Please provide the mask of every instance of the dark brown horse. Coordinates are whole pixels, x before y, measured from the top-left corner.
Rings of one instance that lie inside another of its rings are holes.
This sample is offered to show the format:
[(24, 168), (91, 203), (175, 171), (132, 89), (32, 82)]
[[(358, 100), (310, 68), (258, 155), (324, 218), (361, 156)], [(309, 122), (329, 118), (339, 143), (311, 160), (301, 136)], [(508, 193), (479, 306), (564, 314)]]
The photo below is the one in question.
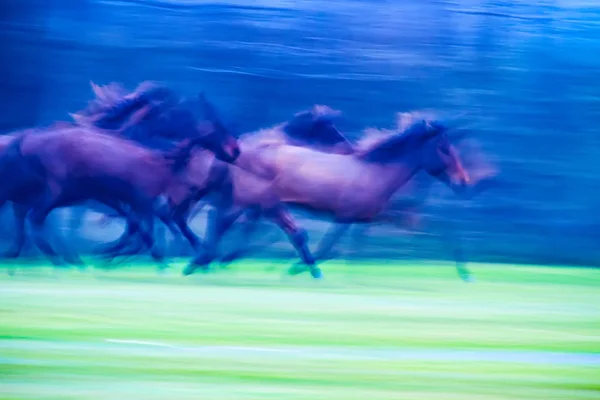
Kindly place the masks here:
[[(190, 132), (168, 121), (174, 120), (180, 124), (187, 117), (176, 114), (169, 119), (160, 114), (166, 106), (172, 108), (174, 104), (179, 108), (182, 102), (170, 92), (165, 92), (164, 87), (150, 82), (143, 82), (134, 92), (129, 93), (119, 85), (114, 83), (104, 86), (91, 84), (95, 97), (84, 110), (72, 115), (75, 120), (81, 125), (108, 129), (109, 133), (130, 138), (150, 148), (159, 149), (171, 148), (174, 142), (192, 138)], [(198, 105), (204, 116), (210, 123), (214, 132), (224, 138), (223, 149), (229, 154), (231, 159), (237, 158), (240, 152), (236, 140), (228, 134), (228, 130), (221, 121), (215, 108), (204, 96), (200, 94)], [(135, 242), (128, 250), (124, 252), (135, 229), (131, 225), (117, 240), (105, 247), (104, 252), (113, 257), (119, 255), (136, 254), (143, 248), (143, 243), (139, 241)], [(194, 235), (193, 245), (196, 249), (200, 242)], [(220, 160), (227, 159), (221, 154), (215, 153)], [(186, 224), (181, 226), (186, 231), (191, 233)], [(123, 216), (119, 212), (115, 216)], [(148, 220), (148, 224), (152, 225), (152, 221)]]
[[(241, 146), (246, 147), (245, 156), (238, 160), (237, 165), (244, 165), (248, 169), (253, 169), (255, 173), (266, 171), (266, 167), (257, 172), (256, 165), (261, 163), (253, 162), (255, 152), (260, 150), (260, 146), (266, 146), (289, 145), (306, 147), (313, 150), (337, 154), (353, 154), (369, 148), (388, 137), (405, 130), (417, 116), (417, 113), (398, 113), (395, 130), (368, 128), (363, 132), (363, 136), (356, 145), (352, 145), (332, 124), (334, 118), (341, 113), (326, 106), (315, 105), (311, 110), (298, 113), (289, 123), (276, 125), (275, 127), (244, 135), (239, 138)], [(395, 194), (390, 204), (390, 208), (380, 217), (403, 227), (415, 223), (417, 216), (416, 209), (422, 200), (417, 201), (413, 198), (408, 197), (415, 190), (410, 188), (412, 182), (409, 182)], [(228, 263), (250, 253), (251, 249), (246, 242), (245, 245), (221, 257), (221, 263)], [(247, 220), (243, 227), (245, 236), (249, 235), (257, 229), (257, 220), (260, 216), (256, 213), (246, 213)], [(300, 126), (306, 126), (309, 120), (321, 122), (311, 129), (296, 129)], [(321, 251), (318, 259), (324, 259), (328, 257), (327, 252)], [(199, 206), (193, 213), (201, 211)], [(332, 249), (336, 242), (330, 242)]]
[[(28, 198), (34, 202), (33, 207), (39, 211), (34, 214), (37, 228), (36, 241), (42, 251), (51, 257), (54, 263), (60, 264), (55, 252), (46, 245), (41, 237), (39, 229), (49, 209), (86, 200), (95, 200), (122, 211), (121, 204), (133, 206), (132, 211), (141, 212), (146, 218), (149, 214), (149, 199), (153, 200), (172, 183), (173, 172), (166, 172), (170, 162), (176, 170), (181, 169), (192, 146), (199, 146), (211, 149), (220, 159), (231, 162), (240, 154), (236, 142), (219, 123), (210, 116), (200, 124), (179, 106), (169, 107), (156, 114), (150, 107), (146, 115), (130, 126), (137, 128), (143, 123), (154, 118), (161, 118), (162, 126), (168, 133), (169, 126), (181, 133), (187, 127), (189, 136), (194, 138), (186, 149), (175, 149), (171, 152), (177, 155), (172, 162), (147, 149), (141, 148), (114, 136), (98, 133), (97, 129), (85, 128), (79, 126), (50, 131), (41, 135), (26, 134), (21, 136), (18, 144), (11, 145), (12, 151), (7, 151), (2, 164), (15, 166), (20, 172), (19, 179), (8, 176), (10, 184), (5, 187), (0, 201), (14, 200), (24, 189), (30, 192)], [(97, 121), (118, 120), (120, 116), (127, 113), (122, 110), (132, 105), (123, 102)], [(115, 167), (129, 159), (122, 149), (110, 149), (122, 145), (131, 151), (130, 169), (140, 168), (136, 175), (128, 176), (134, 172)], [(143, 173), (154, 173), (155, 182), (142, 178)], [(107, 181), (115, 180), (114, 190), (106, 189)], [(141, 102), (138, 97), (127, 99), (131, 102)], [(64, 152), (49, 152), (52, 146)], [(98, 193), (98, 187), (104, 187), (104, 194)], [(146, 234), (145, 243), (150, 243)], [(82, 166), (90, 168), (87, 172)], [(151, 165), (143, 164), (151, 161)], [(200, 99), (206, 104), (206, 99)]]
[[(376, 221), (385, 217), (385, 211), (391, 197), (421, 169), (460, 193), (468, 186), (469, 178), (454, 147), (450, 143), (447, 126), (440, 122), (422, 119), (415, 122), (404, 132), (385, 138), (368, 148), (351, 155), (328, 154), (297, 146), (267, 146), (256, 152), (250, 153), (252, 149), (244, 149), (244, 159), (258, 158), (263, 166), (274, 175), (272, 187), (282, 201), (332, 217), (336, 223), (335, 231), (327, 237), (334, 241), (338, 231), (343, 233), (350, 224)], [(469, 279), (469, 273), (461, 263), (457, 263), (457, 269), (464, 279)], [(323, 242), (319, 249), (326, 249), (328, 244)], [(252, 164), (248, 163), (243, 166), (251, 170)], [(314, 255), (320, 257), (319, 250)]]
[[(419, 210), (425, 203), (431, 180), (418, 179), (409, 181), (395, 193), (373, 222), (382, 223), (390, 223), (405, 230), (413, 230), (420, 221)], [(434, 116), (432, 112), (421, 111), (408, 113), (397, 113), (396, 130), (377, 129), (371, 128), (365, 130), (361, 139), (354, 148), (358, 154), (366, 151), (411, 126), (416, 120), (425, 119), (431, 120)], [(345, 223), (335, 227), (324, 238), (315, 254), (317, 260), (325, 260), (333, 258), (330, 252), (341, 237), (350, 227), (353, 223)], [(473, 180), (464, 195), (471, 197), (485, 189), (493, 178), (493, 171), (481, 171), (481, 159), (477, 169), (472, 171), (479, 175)], [(446, 244), (449, 244), (458, 264), (464, 263), (464, 258), (459, 230), (457, 226), (452, 232), (444, 230), (443, 234)], [(356, 224), (354, 229), (352, 251), (354, 255), (366, 243), (365, 236), (366, 229), (373, 224)], [(250, 249), (247, 240), (243, 240), (244, 246), (222, 257), (222, 262), (229, 262), (248, 254)], [(245, 223), (244, 227), (246, 236), (257, 228), (256, 219)], [(453, 130), (453, 140), (461, 139), (467, 131), (464, 126)], [(251, 159), (253, 155), (249, 150), (245, 154), (245, 159)], [(455, 117), (450, 120), (455, 126), (458, 121), (459, 117)]]
[(152, 235), (141, 227), (142, 219), (153, 218), (157, 212), (163, 221), (169, 221), (169, 215), (166, 209), (158, 207), (159, 196), (172, 186), (180, 184), (175, 175), (186, 165), (192, 146), (202, 145), (216, 148), (219, 144), (207, 138), (212, 134), (200, 135), (196, 142), (177, 149), (171, 154), (165, 155), (138, 145), (133, 142), (79, 127), (51, 131), (41, 135), (24, 134), (15, 139), (2, 155), (0, 169), (5, 184), (0, 192), (0, 205), (24, 188), (38, 186), (44, 188), (34, 200), (30, 216), (36, 245), (55, 265), (63, 264), (57, 254), (43, 236), (43, 224), (48, 213), (54, 209), (88, 200), (94, 200), (119, 209), (125, 203), (130, 209), (129, 222), (135, 225), (146, 245), (150, 248), (153, 257), (158, 263), (163, 263), (163, 256), (154, 245)]
[[(113, 84), (103, 87), (92, 84), (96, 96), (85, 110), (72, 115), (79, 125), (87, 127), (93, 126), (105, 128), (104, 133), (128, 137), (158, 149), (172, 149), (177, 140), (188, 139), (197, 140), (200, 131), (210, 130), (210, 134), (202, 138), (203, 143), (211, 142), (210, 146), (221, 159), (232, 160), (240, 153), (236, 141), (227, 131), (216, 115), (214, 108), (202, 94), (196, 102), (182, 101), (169, 88), (150, 82), (143, 82), (133, 93), (128, 93), (117, 84)], [(42, 189), (38, 187), (23, 185), (28, 189), (18, 193), (13, 193), (12, 198), (16, 221), (16, 231), (15, 240), (7, 255), (13, 257), (18, 257), (25, 241), (25, 217), (31, 206), (31, 202)], [(0, 138), (0, 149), (4, 148), (13, 139), (9, 136)], [(203, 113), (203, 120), (197, 118), (196, 109)], [(72, 123), (62, 123), (59, 127), (72, 126)], [(76, 259), (71, 259), (68, 263), (81, 263)], [(38, 129), (39, 134), (44, 134), (47, 129)], [(119, 215), (124, 216), (124, 210), (118, 209)]]

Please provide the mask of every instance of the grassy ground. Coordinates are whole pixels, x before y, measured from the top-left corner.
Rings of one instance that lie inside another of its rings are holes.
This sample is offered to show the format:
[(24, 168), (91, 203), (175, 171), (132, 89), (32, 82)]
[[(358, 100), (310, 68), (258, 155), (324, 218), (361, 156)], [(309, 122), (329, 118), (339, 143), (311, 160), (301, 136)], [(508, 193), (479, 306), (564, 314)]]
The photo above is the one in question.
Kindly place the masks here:
[(159, 277), (151, 267), (131, 267), (115, 271), (70, 271), (56, 275), (48, 268), (27, 268), (10, 278), (0, 271), (0, 399), (309, 399), (600, 399), (600, 270), (586, 269), (476, 265), (472, 267), (478, 281), (472, 284), (461, 283), (450, 265), (338, 265), (331, 263), (324, 265), (325, 280), (316, 283), (305, 276), (283, 279), (279, 271), (283, 267), (269, 262), (239, 263), (229, 270), (183, 278), (177, 271)]

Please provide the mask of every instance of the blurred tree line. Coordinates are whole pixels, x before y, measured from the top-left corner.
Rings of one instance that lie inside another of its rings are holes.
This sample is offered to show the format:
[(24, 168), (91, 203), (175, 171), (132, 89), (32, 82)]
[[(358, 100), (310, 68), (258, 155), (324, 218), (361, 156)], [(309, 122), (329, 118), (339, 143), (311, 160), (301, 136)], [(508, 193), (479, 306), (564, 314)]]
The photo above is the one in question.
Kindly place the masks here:
[[(596, 240), (600, 194), (598, 151), (600, 147), (599, 131), (600, 7), (586, 0), (475, 0), (369, 1), (365, 0), (291, 1), (278, 0), (230, 1), (81, 0), (74, 1), (8, 0), (2, 6), (1, 129), (5, 131), (67, 118), (67, 113), (82, 108), (90, 97), (89, 80), (99, 83), (118, 81), (132, 88), (145, 79), (164, 81), (185, 95), (204, 90), (221, 108), (226, 119), (245, 132), (285, 120), (294, 113), (318, 102), (344, 111), (340, 127), (354, 138), (367, 126), (392, 128), (396, 112), (430, 107), (450, 114), (468, 111), (476, 134), (462, 146), (468, 161), (477, 155), (491, 162), (500, 173), (498, 186), (470, 202), (459, 201), (446, 189), (436, 184), (424, 209), (423, 231), (431, 235), (398, 235), (396, 227), (375, 227), (363, 256), (448, 258), (450, 254), (436, 233), (457, 225), (464, 231), (470, 258), (491, 261), (595, 265), (600, 253)], [(316, 240), (324, 224), (306, 221)]]

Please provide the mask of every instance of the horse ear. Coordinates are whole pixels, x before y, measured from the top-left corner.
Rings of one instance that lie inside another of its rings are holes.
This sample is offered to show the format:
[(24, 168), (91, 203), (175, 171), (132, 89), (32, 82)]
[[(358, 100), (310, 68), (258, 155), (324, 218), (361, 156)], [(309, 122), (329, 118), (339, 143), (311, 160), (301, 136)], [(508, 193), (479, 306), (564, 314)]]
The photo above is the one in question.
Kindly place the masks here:
[(85, 125), (86, 121), (85, 117), (82, 116), (77, 113), (69, 113), (69, 115), (77, 124), (81, 125)]
[(314, 120), (319, 121), (331, 121), (335, 118), (339, 117), (342, 114), (340, 110), (336, 110), (326, 105), (315, 104), (312, 108), (312, 115)]
[(401, 112), (397, 114), (396, 125), (397, 125), (397, 129), (402, 132), (406, 130), (409, 126), (410, 127), (413, 121), (413, 117), (411, 113), (405, 112)]
[(93, 92), (96, 97), (101, 98), (102, 96), (102, 91), (100, 86), (96, 84), (92, 81), (90, 81), (90, 85)]

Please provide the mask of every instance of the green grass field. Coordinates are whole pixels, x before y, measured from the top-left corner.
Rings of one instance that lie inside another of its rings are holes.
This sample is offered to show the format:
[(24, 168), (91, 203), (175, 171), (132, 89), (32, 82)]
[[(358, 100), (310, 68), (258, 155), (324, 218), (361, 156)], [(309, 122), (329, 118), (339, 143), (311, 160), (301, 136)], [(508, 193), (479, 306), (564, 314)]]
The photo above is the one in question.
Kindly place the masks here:
[(0, 399), (331, 399), (600, 399), (600, 270), (499, 265), (471, 265), (478, 282), (467, 284), (459, 280), (450, 264), (324, 264), (325, 280), (313, 282), (308, 276), (282, 277), (283, 266), (270, 262), (245, 262), (212, 274), (199, 274), (185, 278), (179, 275), (180, 264), (165, 276), (158, 276), (151, 267), (137, 266), (111, 271), (94, 270), (53, 273), (49, 267), (27, 268), (10, 278), (0, 269)]

